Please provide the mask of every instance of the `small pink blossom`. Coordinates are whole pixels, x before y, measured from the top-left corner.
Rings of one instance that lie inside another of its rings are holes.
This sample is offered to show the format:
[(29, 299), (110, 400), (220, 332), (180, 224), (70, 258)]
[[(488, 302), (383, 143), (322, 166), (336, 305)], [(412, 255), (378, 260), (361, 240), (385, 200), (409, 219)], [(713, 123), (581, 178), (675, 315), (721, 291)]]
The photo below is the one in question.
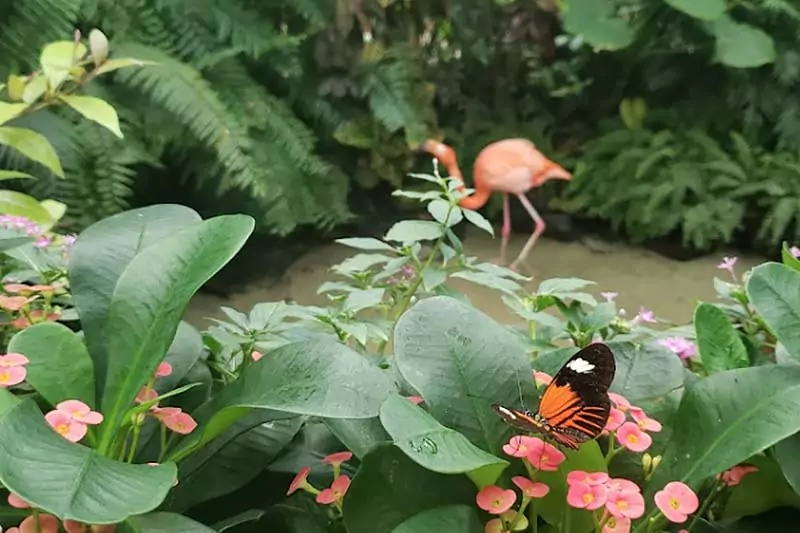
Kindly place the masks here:
[(624, 412), (614, 407), (612, 407), (610, 411), (608, 420), (604, 429), (605, 432), (611, 432), (615, 431), (626, 421), (626, 417)]
[(168, 362), (161, 362), (158, 366), (156, 372), (156, 377), (165, 377), (171, 375), (173, 370), (172, 365)]
[(615, 518), (622, 518), (635, 519), (640, 517), (644, 514), (645, 508), (645, 504), (644, 499), (640, 492), (624, 491), (609, 492), (606, 504), (608, 510)]
[(546, 484), (539, 482), (534, 482), (527, 478), (522, 476), (512, 476), (512, 481), (517, 487), (521, 489), (525, 497), (530, 499), (535, 498), (542, 498), (548, 494), (550, 489)]
[(10, 296), (0, 295), (0, 307), (6, 310), (15, 312), (20, 310), (33, 300), (35, 298), (27, 298), (23, 296)]
[(0, 367), (0, 387), (5, 388), (18, 384), (24, 381), (27, 375), (27, 370), (22, 366), (15, 366), (13, 367)]
[[(49, 514), (41, 513), (37, 515), (30, 515), (21, 522), (18, 529), (19, 533), (59, 533), (59, 520), (54, 516)], [(11, 533), (14, 528), (10, 528), (7, 533)]]
[(618, 294), (617, 292), (601, 292), (601, 296), (609, 303), (614, 301)]
[[(157, 391), (151, 388), (145, 386), (140, 390), (135, 399), (135, 402), (139, 404), (149, 402), (156, 399), (159, 395)], [(156, 403), (152, 408), (158, 408)]]
[(641, 493), (641, 488), (633, 482), (624, 478), (610, 478), (606, 484), (609, 494), (626, 493)]
[(657, 506), (668, 520), (674, 523), (681, 523), (685, 522), (689, 515), (695, 512), (699, 506), (699, 502), (697, 497), (690, 487), (681, 482), (674, 481), (669, 483), (660, 491), (655, 494), (654, 499)]
[(617, 393), (609, 392), (608, 394), (609, 398), (616, 406), (616, 408), (623, 412), (629, 409), (631, 406), (630, 402), (625, 398)]
[(323, 458), (322, 461), (329, 464), (336, 466), (340, 465), (345, 462), (351, 459), (353, 455), (350, 451), (345, 451), (331, 454)]
[(800, 258), (800, 247), (796, 246), (792, 246), (790, 249), (790, 253), (793, 257), (798, 258)]
[(548, 374), (544, 372), (538, 371), (534, 371), (533, 373), (535, 381), (537, 386), (549, 385), (551, 383), (553, 378)]
[(482, 509), (492, 514), (498, 515), (510, 509), (515, 502), (517, 497), (515, 492), (510, 489), (503, 489), (495, 485), (488, 485), (479, 492), (476, 497), (477, 506)]
[(684, 338), (678, 337), (669, 337), (661, 339), (656, 342), (672, 351), (682, 359), (686, 359), (696, 355), (697, 351), (696, 345), (692, 342)]
[(56, 409), (69, 415), (70, 417), (79, 422), (90, 425), (96, 425), (102, 423), (103, 419), (103, 415), (101, 413), (94, 411), (86, 404), (78, 400), (66, 400), (56, 404)]
[(724, 256), (722, 262), (717, 265), (717, 268), (721, 269), (726, 270), (730, 273), (733, 279), (736, 280), (736, 274), (735, 276), (734, 268), (738, 260), (737, 256), (732, 257)]
[(631, 520), (628, 518), (619, 518), (614, 516), (610, 516), (607, 521), (606, 521), (602, 530), (602, 533), (629, 533), (631, 530)]
[(178, 412), (166, 416), (161, 420), (167, 428), (179, 434), (185, 435), (191, 433), (197, 426), (197, 422), (189, 414), (178, 409)]
[(583, 483), (591, 485), (597, 485), (606, 484), (609, 479), (609, 475), (605, 472), (588, 472), (580, 470), (575, 470), (568, 473), (566, 480), (568, 485), (579, 483)]
[(32, 506), (27, 502), (14, 493), (10, 492), (7, 498), (9, 505), (15, 508), (22, 509), (29, 508)]
[(350, 478), (346, 475), (342, 474), (336, 478), (330, 487), (319, 492), (316, 496), (316, 501), (321, 504), (325, 504), (340, 503), (343, 499), (350, 485)]
[(21, 354), (17, 353), (8, 353), (8, 354), (0, 356), (0, 367), (7, 368), (14, 367), (23, 366), (29, 363), (29, 359), (25, 356)]
[(533, 437), (530, 446), (530, 452), (527, 456), (527, 459), (534, 468), (544, 471), (556, 471), (558, 467), (567, 457), (562, 452), (552, 445), (543, 441), (539, 438)]
[(416, 405), (422, 404), (421, 403), (425, 400), (420, 396), (409, 396), (405, 398)]
[(516, 435), (511, 437), (508, 443), (503, 446), (503, 452), (510, 456), (519, 458), (526, 457), (534, 448), (534, 444), (535, 440), (541, 440), (534, 437), (526, 436)]
[(257, 361), (261, 359), (263, 356), (264, 355), (260, 352), (255, 350), (253, 350), (251, 354), (251, 357), (253, 361)]
[(595, 510), (601, 507), (606, 503), (608, 489), (603, 484), (591, 485), (587, 483), (578, 482), (569, 485), (569, 489), (567, 495), (567, 501), (570, 506), (577, 508), (591, 510)]
[(738, 485), (744, 476), (750, 473), (758, 471), (758, 467), (751, 465), (737, 465), (717, 476), (725, 484), (730, 487)]
[(290, 484), (286, 496), (290, 495), (300, 489), (305, 489), (310, 486), (308, 483), (307, 479), (310, 472), (310, 467), (306, 466), (299, 471), (293, 480)]
[(78, 442), (85, 436), (88, 430), (87, 425), (74, 419), (68, 414), (57, 409), (49, 412), (45, 415), (45, 419), (55, 430), (59, 434), (71, 442)]
[(636, 407), (631, 407), (630, 413), (633, 419), (642, 430), (652, 432), (660, 432), (662, 429), (662, 424), (646, 415), (643, 409)]
[(644, 322), (645, 323), (656, 323), (657, 321), (655, 318), (654, 313), (643, 306), (640, 306), (639, 312), (633, 320), (634, 323)]
[(648, 449), (652, 443), (652, 438), (646, 433), (634, 422), (626, 422), (617, 430), (616, 435), (618, 442), (624, 447), (635, 452), (642, 452)]

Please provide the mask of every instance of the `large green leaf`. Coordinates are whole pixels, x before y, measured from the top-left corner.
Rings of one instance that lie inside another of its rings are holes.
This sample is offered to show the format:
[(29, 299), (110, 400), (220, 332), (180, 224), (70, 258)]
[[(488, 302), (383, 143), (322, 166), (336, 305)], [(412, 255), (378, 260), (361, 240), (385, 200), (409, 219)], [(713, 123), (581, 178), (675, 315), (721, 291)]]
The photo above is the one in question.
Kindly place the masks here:
[(752, 25), (736, 21), (726, 14), (725, 14), (708, 23), (716, 39), (715, 54), (717, 60), (724, 65), (736, 68), (756, 68), (774, 62), (776, 57), (775, 43), (770, 35), (764, 31)]
[(332, 418), (371, 418), (377, 416), (380, 406), (394, 387), (387, 374), (346, 346), (327, 337), (319, 337), (311, 340), (290, 343), (270, 351), (269, 355), (250, 365), (240, 377), (193, 414), (200, 426), (177, 453), (180, 458), (191, 447), (203, 444), (214, 438), (253, 408), (275, 411), (275, 419), (290, 417), (293, 413)]
[(800, 272), (779, 263), (769, 262), (754, 268), (747, 282), (746, 289), (750, 302), (788, 352), (796, 359), (800, 359)]
[(588, 472), (607, 472), (605, 461), (599, 446), (595, 440), (582, 444), (578, 451), (564, 450), (567, 459), (559, 466), (557, 471), (548, 472), (544, 471), (538, 473), (538, 480), (545, 483), (550, 487), (550, 491), (543, 499), (534, 501), (532, 505), (538, 506), (538, 512), (550, 525), (563, 524), (563, 520), (568, 520), (570, 525), (569, 533), (584, 533), (593, 529), (594, 521), (591, 512), (585, 510), (573, 508), (566, 503), (567, 490), (566, 477), (569, 472), (575, 470), (582, 470)]
[(564, 7), (562, 18), (565, 30), (575, 35), (579, 35), (596, 50), (616, 50), (624, 48), (632, 43), (635, 35), (633, 29), (621, 18), (616, 16), (614, 12), (614, 4), (609, 0), (563, 0)]
[(706, 20), (713, 20), (718, 18), (724, 14), (726, 10), (725, 0), (665, 0), (667, 4), (695, 18)]
[(447, 474), (468, 474), (479, 488), (494, 483), (509, 463), (476, 447), (463, 435), (438, 423), (431, 415), (410, 401), (396, 394), (391, 394), (381, 408), (380, 419), (384, 427), (394, 440), (395, 445), (416, 463), (431, 471)]
[(475, 507), (463, 505), (452, 505), (429, 509), (413, 516), (394, 529), (391, 533), (436, 533), (440, 532), (481, 533), (485, 530), (479, 518)]
[(106, 335), (106, 327), (109, 317), (110, 302), (118, 279), (137, 254), (141, 253), (152, 245), (201, 220), (197, 213), (186, 207), (175, 205), (155, 205), (118, 214), (93, 224), (81, 233), (70, 253), (68, 268), (71, 292), (81, 320), (81, 326), (95, 367), (96, 397), (101, 398), (109, 356)]
[(21, 216), (25, 217), (40, 225), (49, 227), (54, 223), (53, 218), (47, 209), (41, 205), (39, 201), (32, 197), (23, 193), (9, 190), (0, 190), (0, 213), (8, 215)]
[(481, 312), (452, 298), (442, 296), (422, 300), (402, 316), (395, 329), (394, 343), (397, 368), (406, 380), (425, 400), (426, 406), (435, 419), (466, 436), (473, 444), (490, 453), (498, 454), (512, 433), (512, 429), (490, 408), (493, 402), (520, 408), (520, 391), (531, 400), (536, 397), (530, 365), (521, 341), (506, 328)]
[(132, 404), (139, 390), (155, 371), (172, 343), (181, 318), (190, 299), (199, 288), (226, 264), (241, 247), (254, 228), (254, 219), (243, 215), (224, 215), (195, 224), (149, 247), (136, 256), (119, 277), (110, 303), (106, 334), (109, 354), (105, 386), (101, 404), (105, 420), (101, 425), (98, 449), (104, 453), (108, 451), (125, 412)]
[(4, 126), (0, 128), (0, 144), (9, 146), (28, 158), (44, 166), (54, 174), (59, 177), (64, 178), (64, 172), (58, 156), (49, 140), (43, 135), (35, 131), (29, 129)]
[(786, 480), (796, 493), (800, 495), (800, 431), (775, 444), (774, 451), (774, 455), (782, 470)]
[(363, 419), (330, 418), (324, 419), (324, 423), (329, 429), (359, 460), (378, 444), (391, 441), (391, 439), (384, 429), (378, 417)]
[(68, 399), (78, 399), (91, 406), (95, 405), (93, 364), (82, 338), (64, 325), (54, 322), (46, 322), (36, 324), (17, 333), (11, 340), (8, 346), (8, 352), (20, 353), (29, 358), (26, 380), (52, 405)]
[(392, 445), (383, 444), (366, 455), (346, 494), (344, 502), (344, 520), (348, 533), (361, 533), (390, 532), (411, 518), (425, 511), (439, 507), (460, 504), (474, 505), (476, 489), (464, 476), (450, 476), (431, 472), (413, 462), (401, 451)]
[(749, 363), (747, 349), (725, 313), (718, 307), (710, 303), (702, 303), (695, 308), (694, 323), (699, 351), (704, 368), (709, 374), (725, 370), (748, 367)]
[(661, 463), (647, 489), (651, 494), (670, 481), (678, 480), (695, 487), (703, 480), (737, 464), (800, 430), (800, 367), (770, 365), (721, 372), (701, 380), (686, 391), (674, 419), (674, 427)]
[(663, 396), (683, 386), (684, 378), (684, 368), (679, 359), (673, 352), (666, 348), (652, 342), (639, 343), (623, 342), (609, 342), (608, 345), (614, 354), (617, 366), (615, 378), (611, 385), (610, 390), (623, 396), (633, 403), (647, 399), (651, 399)]
[(175, 336), (163, 360), (172, 366), (172, 374), (156, 378), (153, 388), (161, 393), (177, 388), (178, 384), (203, 355), (204, 346), (201, 334), (189, 322), (181, 321), (179, 325)]
[(776, 507), (800, 507), (800, 496), (794, 492), (785, 479), (777, 462), (772, 458), (761, 455), (750, 458), (747, 462), (758, 468), (758, 471), (749, 473), (742, 479), (741, 483), (733, 488), (725, 506), (723, 517), (726, 521), (732, 521), (744, 516), (758, 515)]
[(155, 512), (132, 517), (123, 524), (122, 533), (214, 533), (215, 530), (204, 525), (189, 518), (178, 514), (163, 512)]
[(86, 523), (97, 524), (117, 523), (131, 516), (148, 512), (154, 509), (163, 501), (176, 478), (175, 464), (168, 463), (156, 466), (127, 464), (109, 459), (82, 445), (71, 443), (57, 434), (45, 421), (33, 400), (27, 399), (9, 408), (0, 417), (0, 480), (7, 488), (35, 506), (62, 519), (71, 519)]

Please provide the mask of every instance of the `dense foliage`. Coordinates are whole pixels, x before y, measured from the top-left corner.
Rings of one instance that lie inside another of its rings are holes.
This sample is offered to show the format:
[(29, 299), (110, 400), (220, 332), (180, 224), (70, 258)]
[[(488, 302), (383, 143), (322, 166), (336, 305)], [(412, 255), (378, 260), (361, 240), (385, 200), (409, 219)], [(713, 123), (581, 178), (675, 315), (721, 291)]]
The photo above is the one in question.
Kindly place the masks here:
[(43, 179), (11, 185), (63, 201), (71, 208), (62, 223), (77, 229), (134, 203), (152, 198), (183, 198), (210, 215), (238, 208), (253, 214), (264, 229), (285, 234), (300, 225), (326, 227), (348, 220), (352, 211), (369, 211), (362, 195), (348, 206), (350, 192), (386, 182), (397, 188), (417, 158), (409, 148), (426, 136), (445, 137), (456, 149), (469, 180), (470, 161), (487, 142), (510, 136), (529, 137), (551, 156), (577, 171), (567, 198), (552, 207), (605, 220), (634, 241), (678, 236), (685, 245), (705, 250), (734, 239), (771, 248), (798, 237), (800, 118), (800, 52), (795, 37), (800, 26), (800, 10), (786, 0), (726, 3), (721, 0), (573, 0), (534, 2), (520, 0), (404, 1), (305, 0), (264, 3), (250, 0), (1, 0), (0, 77), (34, 70), (43, 43), (66, 38), (74, 28), (99, 28), (109, 36), (114, 53), (158, 62), (144, 68), (115, 72), (87, 89), (119, 108), (124, 142), (92, 123), (77, 122), (75, 114), (52, 109), (17, 121), (46, 134), (62, 159), (68, 180), (60, 180), (4, 151), (0, 156), (6, 168), (30, 170)]

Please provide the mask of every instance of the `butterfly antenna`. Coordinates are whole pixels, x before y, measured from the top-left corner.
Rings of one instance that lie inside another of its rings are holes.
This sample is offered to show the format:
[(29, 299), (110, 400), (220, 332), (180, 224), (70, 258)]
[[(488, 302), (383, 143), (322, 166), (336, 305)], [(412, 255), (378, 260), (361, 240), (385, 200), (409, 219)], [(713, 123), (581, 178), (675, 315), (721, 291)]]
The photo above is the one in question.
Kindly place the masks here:
[(515, 372), (515, 373), (518, 390), (519, 397), (521, 406), (524, 411), (527, 411), (527, 407), (525, 405), (521, 387), (521, 381), (519, 375), (519, 371)]

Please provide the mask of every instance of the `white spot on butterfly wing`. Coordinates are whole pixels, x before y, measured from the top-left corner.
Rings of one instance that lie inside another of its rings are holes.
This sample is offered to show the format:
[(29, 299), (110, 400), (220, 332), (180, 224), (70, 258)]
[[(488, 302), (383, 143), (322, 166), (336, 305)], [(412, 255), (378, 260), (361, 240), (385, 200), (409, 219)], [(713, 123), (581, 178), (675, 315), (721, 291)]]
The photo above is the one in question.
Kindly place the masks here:
[(513, 412), (501, 406), (497, 406), (497, 410), (504, 415), (513, 420), (515, 420), (517, 417)]
[(577, 373), (582, 374), (588, 373), (592, 371), (596, 366), (581, 358), (576, 358), (568, 363), (566, 366), (571, 370)]

